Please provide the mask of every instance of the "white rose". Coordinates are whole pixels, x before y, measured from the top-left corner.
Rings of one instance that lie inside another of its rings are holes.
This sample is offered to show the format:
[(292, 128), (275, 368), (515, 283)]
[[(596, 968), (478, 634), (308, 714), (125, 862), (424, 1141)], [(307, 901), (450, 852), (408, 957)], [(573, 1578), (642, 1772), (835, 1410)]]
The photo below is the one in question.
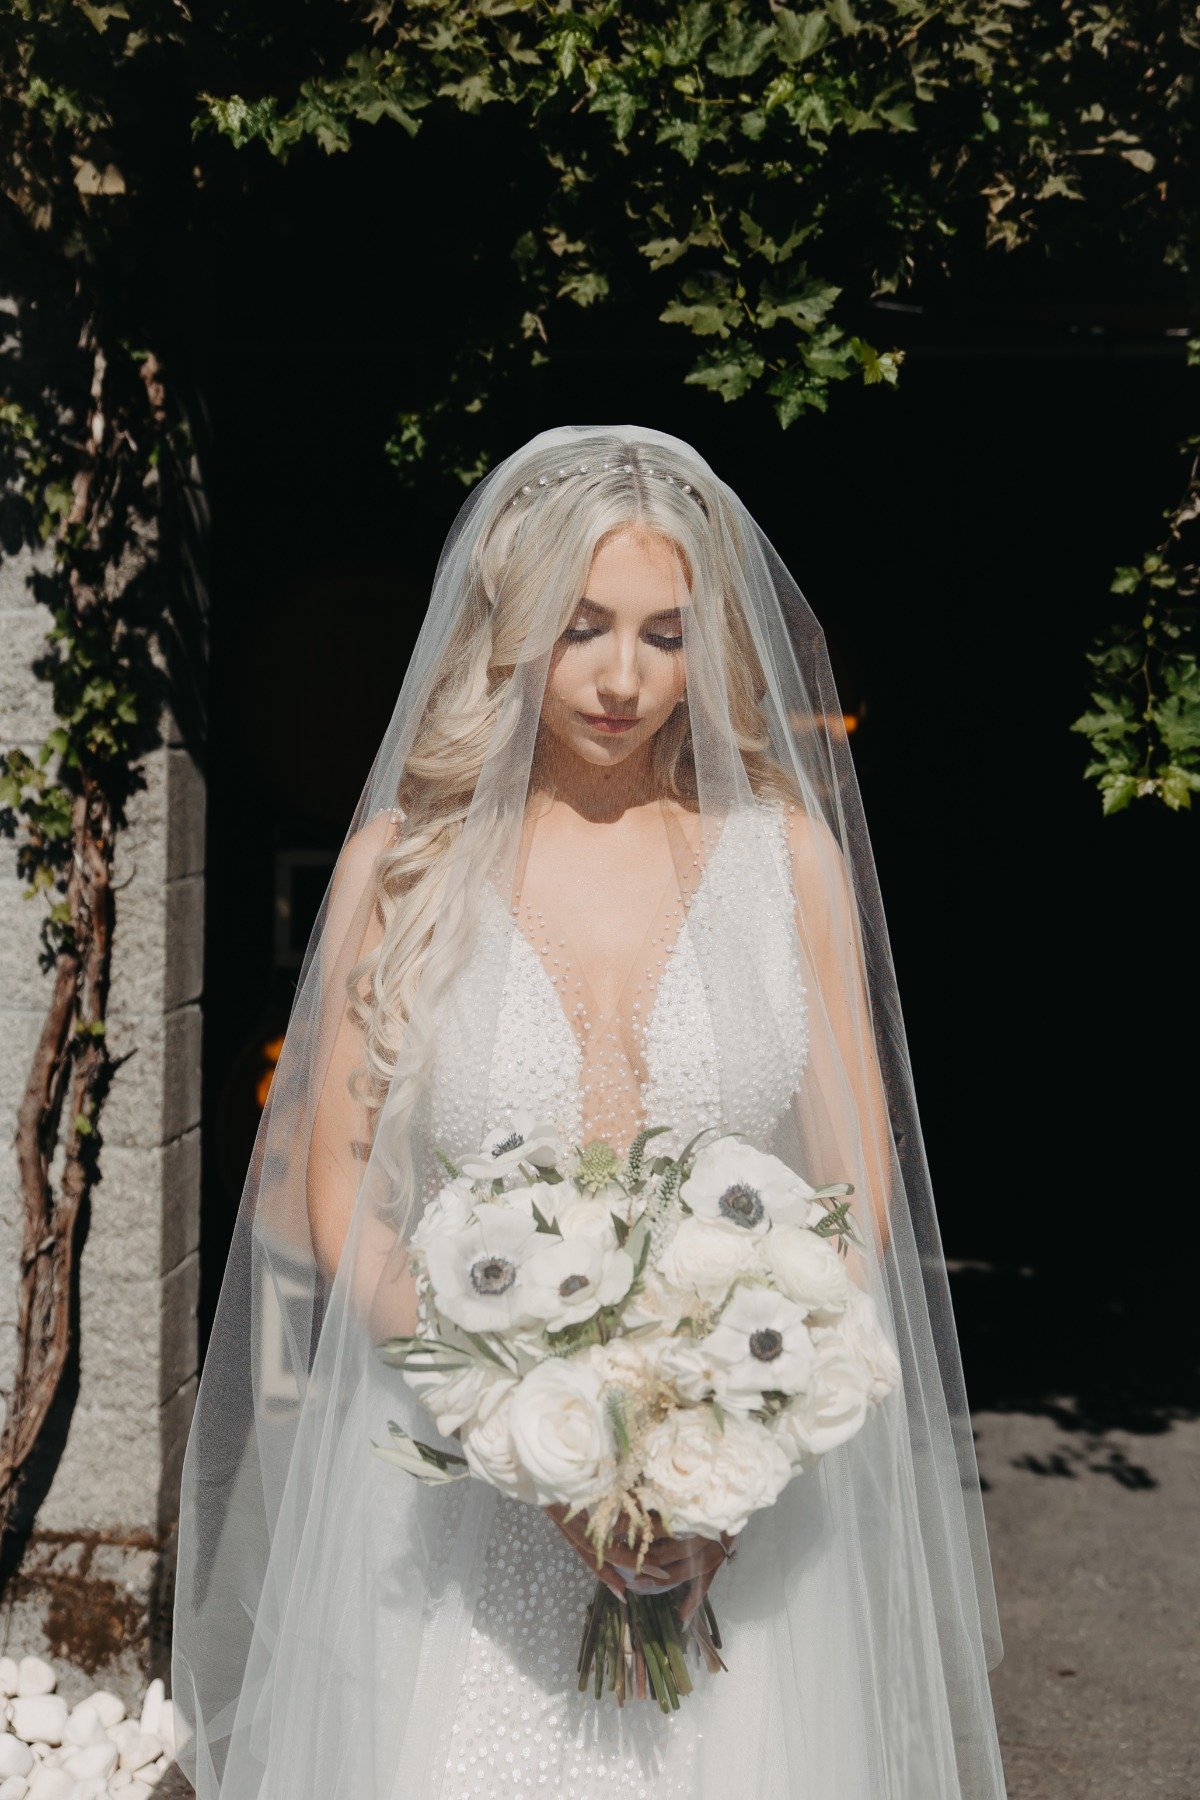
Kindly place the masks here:
[(404, 1379), (434, 1419), (441, 1436), (449, 1437), (473, 1420), (482, 1400), (497, 1380), (505, 1380), (494, 1367), (475, 1361), (447, 1372), (426, 1370), (404, 1371)]
[(859, 1361), (841, 1344), (839, 1331), (823, 1332), (817, 1346), (816, 1367), (807, 1389), (774, 1422), (778, 1439), (797, 1463), (823, 1455), (856, 1434), (866, 1418), (869, 1401), (869, 1378)]
[(781, 1291), (820, 1322), (827, 1322), (844, 1311), (849, 1296), (850, 1282), (841, 1257), (833, 1245), (809, 1229), (786, 1225), (773, 1228), (759, 1244), (761, 1265)]
[(739, 1287), (723, 1311), (715, 1329), (702, 1340), (701, 1348), (724, 1371), (723, 1384), (731, 1394), (756, 1395), (772, 1391), (793, 1394), (804, 1390), (812, 1376), (816, 1355), (803, 1310), (786, 1296), (766, 1287)]
[(636, 1337), (619, 1336), (602, 1345), (591, 1345), (586, 1352), (587, 1359), (600, 1376), (602, 1385), (616, 1387), (635, 1394), (649, 1387), (658, 1377), (660, 1363), (671, 1341), (658, 1337), (640, 1335)]
[(535, 1167), (554, 1166), (562, 1155), (562, 1146), (554, 1124), (527, 1111), (518, 1111), (505, 1123), (487, 1132), (479, 1152), (460, 1156), (458, 1160), (462, 1173), (476, 1180), (490, 1181), (514, 1172), (523, 1164)]
[(518, 1384), (510, 1377), (497, 1375), (476, 1417), (462, 1435), (463, 1451), (472, 1474), (505, 1494), (529, 1501), (534, 1499), (532, 1485), (516, 1457), (511, 1430), (511, 1402)]
[(614, 1450), (602, 1399), (600, 1375), (586, 1358), (550, 1358), (525, 1376), (512, 1399), (509, 1420), (516, 1457), (530, 1478), (538, 1505), (588, 1503), (600, 1493)]
[(628, 1291), (634, 1272), (633, 1262), (624, 1250), (606, 1247), (584, 1237), (542, 1235), (525, 1269), (528, 1308), (552, 1332), (593, 1317), (600, 1308), (616, 1304)]
[(488, 1207), (462, 1230), (434, 1236), (425, 1247), (426, 1266), (439, 1312), (465, 1330), (475, 1332), (502, 1332), (531, 1318), (525, 1303), (523, 1272), (533, 1252), (538, 1234), (530, 1216)]
[(436, 1237), (465, 1229), (472, 1219), (474, 1199), (468, 1182), (446, 1184), (427, 1203), (417, 1225), (411, 1233), (411, 1245), (418, 1250), (423, 1250)]
[(683, 1220), (659, 1260), (658, 1267), (669, 1282), (681, 1289), (693, 1291), (709, 1305), (718, 1306), (724, 1301), (734, 1280), (751, 1264), (757, 1240), (749, 1233), (731, 1224), (692, 1217)]
[(698, 1153), (691, 1172), (680, 1188), (680, 1196), (698, 1218), (725, 1222), (755, 1237), (765, 1234), (772, 1224), (807, 1224), (815, 1215), (812, 1208), (821, 1206), (812, 1187), (780, 1160), (733, 1137), (721, 1138)]
[(667, 1334), (677, 1330), (682, 1319), (694, 1311), (696, 1296), (674, 1287), (666, 1281), (655, 1268), (646, 1268), (637, 1289), (622, 1311), (622, 1319), (627, 1330), (658, 1325)]
[(653, 1495), (653, 1503), (674, 1535), (719, 1536), (722, 1531), (737, 1534), (755, 1511), (772, 1504), (792, 1474), (788, 1458), (762, 1425), (728, 1413), (721, 1424), (709, 1405), (673, 1411), (646, 1435), (642, 1477)]
[(855, 1284), (850, 1284), (847, 1307), (837, 1323), (837, 1331), (843, 1343), (864, 1369), (870, 1384), (867, 1395), (872, 1404), (877, 1403), (901, 1383), (901, 1368), (896, 1352), (879, 1319), (874, 1299)]
[(600, 1245), (617, 1247), (617, 1234), (613, 1220), (614, 1210), (622, 1211), (627, 1204), (626, 1196), (618, 1190), (616, 1196), (604, 1193), (592, 1194), (582, 1193), (570, 1183), (561, 1183), (561, 1196), (557, 1201), (555, 1220), (564, 1236), (589, 1238)]

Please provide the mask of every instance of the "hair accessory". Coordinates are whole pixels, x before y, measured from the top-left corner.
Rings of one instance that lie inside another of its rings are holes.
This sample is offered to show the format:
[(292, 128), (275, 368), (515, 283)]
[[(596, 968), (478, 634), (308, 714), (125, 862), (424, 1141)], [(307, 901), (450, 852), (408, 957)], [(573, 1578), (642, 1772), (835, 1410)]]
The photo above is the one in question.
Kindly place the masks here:
[[(527, 483), (510, 499), (509, 506), (517, 506), (524, 497), (544, 489), (563, 484), (577, 474), (586, 474), (589, 470), (589, 464), (581, 464), (574, 468), (560, 467), (553, 478), (545, 473), (538, 477), (536, 485)], [(636, 465), (644, 475), (661, 478), (684, 493), (692, 496), (694, 492), (691, 482), (678, 482), (674, 475), (657, 468), (606, 458), (601, 466), (604, 472), (614, 469), (627, 473), (633, 473)], [(708, 511), (697, 494), (696, 499), (702, 510)]]

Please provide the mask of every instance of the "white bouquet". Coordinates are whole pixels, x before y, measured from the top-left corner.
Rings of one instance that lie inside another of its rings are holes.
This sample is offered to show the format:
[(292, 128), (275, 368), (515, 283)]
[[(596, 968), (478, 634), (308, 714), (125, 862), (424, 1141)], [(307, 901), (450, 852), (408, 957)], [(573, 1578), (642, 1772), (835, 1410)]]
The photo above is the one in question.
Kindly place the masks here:
[[(869, 1295), (850, 1279), (843, 1258), (855, 1235), (843, 1182), (818, 1189), (737, 1133), (699, 1133), (677, 1157), (646, 1155), (661, 1126), (641, 1131), (624, 1158), (605, 1142), (565, 1144), (551, 1124), (520, 1114), (457, 1166), (439, 1151), (450, 1178), (427, 1207), (410, 1243), (410, 1264), (418, 1296), (418, 1334), (386, 1340), (378, 1350), (416, 1392), (444, 1438), (458, 1437), (463, 1455), (416, 1441), (390, 1421), (391, 1441), (376, 1451), (425, 1482), (475, 1476), (506, 1494), (551, 1509), (565, 1522), (582, 1518), (599, 1566), (617, 1541), (626, 1544), (639, 1572), (650, 1545), (665, 1536), (731, 1540), (791, 1479), (861, 1429), (870, 1408), (898, 1385), (899, 1365)], [(707, 1592), (687, 1624), (662, 1592), (615, 1591), (600, 1581), (584, 1624), (578, 1685), (654, 1697), (669, 1711), (691, 1687), (685, 1651), (696, 1644), (710, 1670), (721, 1668), (719, 1631)]]

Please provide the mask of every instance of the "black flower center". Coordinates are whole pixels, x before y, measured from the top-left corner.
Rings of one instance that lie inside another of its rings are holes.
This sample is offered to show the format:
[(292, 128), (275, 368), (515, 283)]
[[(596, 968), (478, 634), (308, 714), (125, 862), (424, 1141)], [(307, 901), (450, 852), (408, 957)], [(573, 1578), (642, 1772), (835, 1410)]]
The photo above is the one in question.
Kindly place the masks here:
[(497, 1158), (518, 1147), (525, 1141), (521, 1133), (514, 1131), (506, 1138), (494, 1145), (491, 1153), (493, 1158)]
[(717, 1207), (720, 1215), (738, 1226), (749, 1229), (755, 1227), (764, 1218), (764, 1206), (761, 1196), (757, 1190), (743, 1183), (735, 1183), (725, 1190), (720, 1197)]
[(476, 1292), (482, 1295), (490, 1296), (505, 1293), (513, 1284), (516, 1277), (516, 1265), (507, 1259), (496, 1256), (489, 1256), (478, 1260), (471, 1266), (470, 1275), (471, 1282)]
[(783, 1338), (781, 1333), (773, 1328), (763, 1328), (751, 1334), (749, 1344), (751, 1355), (758, 1360), (765, 1362), (773, 1361), (779, 1357), (783, 1349)]
[(589, 1286), (588, 1277), (582, 1274), (576, 1273), (570, 1275), (563, 1280), (559, 1287), (560, 1296), (567, 1299)]

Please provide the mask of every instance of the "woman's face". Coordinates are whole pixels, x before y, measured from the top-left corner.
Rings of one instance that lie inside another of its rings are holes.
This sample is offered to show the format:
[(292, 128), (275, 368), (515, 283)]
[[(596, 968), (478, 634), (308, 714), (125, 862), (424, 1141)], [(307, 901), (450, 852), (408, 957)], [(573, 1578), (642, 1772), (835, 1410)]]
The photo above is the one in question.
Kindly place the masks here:
[(643, 536), (628, 527), (612, 534), (596, 551), (582, 597), (552, 653), (542, 714), (546, 727), (561, 744), (596, 766), (615, 766), (646, 744), (675, 708), (685, 692), (682, 613), (689, 603), (684, 574), (673, 545), (658, 536)]

